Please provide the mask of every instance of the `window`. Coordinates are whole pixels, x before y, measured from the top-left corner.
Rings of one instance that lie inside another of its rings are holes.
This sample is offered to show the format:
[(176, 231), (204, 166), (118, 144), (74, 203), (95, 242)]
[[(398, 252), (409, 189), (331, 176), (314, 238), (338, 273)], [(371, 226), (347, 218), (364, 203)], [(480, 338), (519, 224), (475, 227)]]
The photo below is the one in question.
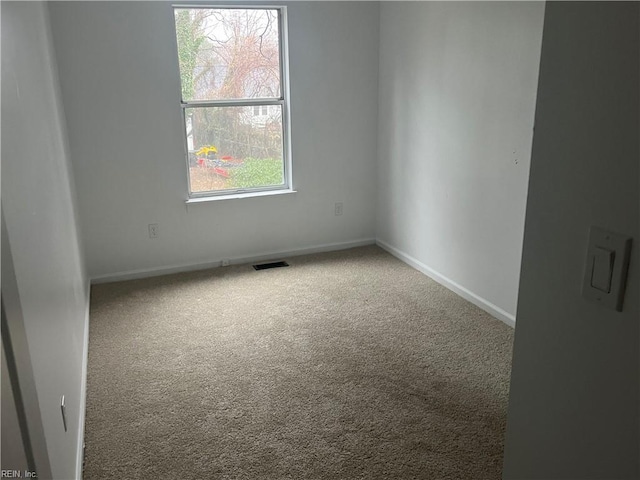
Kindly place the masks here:
[(183, 7), (175, 6), (174, 10), (182, 95), (182, 107), (188, 155), (189, 197), (193, 198), (257, 191), (289, 189), (290, 170), (288, 161), (288, 108), (283, 41), (284, 7), (205, 7)]

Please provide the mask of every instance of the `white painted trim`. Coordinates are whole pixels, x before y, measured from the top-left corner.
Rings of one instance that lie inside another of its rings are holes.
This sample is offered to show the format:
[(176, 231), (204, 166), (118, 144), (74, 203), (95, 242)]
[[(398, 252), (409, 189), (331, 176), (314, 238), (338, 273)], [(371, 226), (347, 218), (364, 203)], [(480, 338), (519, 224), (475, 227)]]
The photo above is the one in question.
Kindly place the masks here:
[(188, 206), (206, 203), (208, 202), (215, 201), (250, 198), (281, 195), (286, 194), (294, 194), (298, 191), (291, 189), (280, 189), (268, 190), (262, 189), (257, 191), (245, 192), (237, 190), (232, 191), (232, 193), (206, 196), (194, 196), (186, 200), (185, 202)]
[[(341, 250), (368, 245), (374, 245), (376, 241), (374, 237), (346, 242), (339, 242), (320, 245), (290, 250), (258, 253), (254, 255), (234, 258), (229, 259), (229, 264), (234, 265), (252, 263), (261, 261), (278, 259), (284, 257), (288, 257)], [(223, 259), (215, 261), (156, 267), (120, 272), (93, 277), (90, 282), (93, 284), (108, 283), (113, 282), (151, 277), (155, 276), (220, 267)]]
[(83, 348), (83, 357), (81, 371), (81, 387), (79, 407), (79, 418), (78, 437), (76, 459), (76, 472), (75, 479), (82, 480), (83, 474), (84, 446), (85, 417), (86, 411), (86, 394), (87, 384), (88, 362), (89, 332), (90, 304), (90, 284), (88, 281), (87, 288), (86, 308), (84, 325)]
[(432, 279), (488, 313), (514, 329), (516, 321), (515, 316), (509, 313), (457, 283), (429, 267), (415, 258), (400, 250), (379, 239), (376, 239), (376, 244), (394, 256)]

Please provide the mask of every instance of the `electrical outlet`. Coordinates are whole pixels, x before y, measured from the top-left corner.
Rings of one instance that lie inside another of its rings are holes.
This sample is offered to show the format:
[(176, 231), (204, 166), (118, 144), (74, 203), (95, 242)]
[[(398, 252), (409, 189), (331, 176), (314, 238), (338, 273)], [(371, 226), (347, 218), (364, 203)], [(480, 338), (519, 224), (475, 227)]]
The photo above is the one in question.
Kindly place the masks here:
[(158, 238), (159, 236), (159, 228), (158, 224), (149, 224), (148, 227), (149, 238)]
[(224, 267), (229, 266), (230, 264), (230, 260), (228, 259), (223, 259), (221, 262), (221, 266)]
[(335, 215), (338, 216), (339, 216), (343, 214), (343, 203), (339, 202), (337, 203), (335, 203)]

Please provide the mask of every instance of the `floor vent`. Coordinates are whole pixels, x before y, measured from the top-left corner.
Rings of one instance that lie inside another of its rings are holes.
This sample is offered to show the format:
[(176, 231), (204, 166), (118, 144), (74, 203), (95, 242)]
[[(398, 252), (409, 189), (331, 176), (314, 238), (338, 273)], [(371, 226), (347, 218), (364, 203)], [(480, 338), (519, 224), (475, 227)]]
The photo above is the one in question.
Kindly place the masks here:
[(283, 261), (278, 261), (280, 262), (275, 262), (260, 264), (253, 265), (254, 270), (260, 270), (273, 268), (286, 267), (290, 265), (287, 262)]

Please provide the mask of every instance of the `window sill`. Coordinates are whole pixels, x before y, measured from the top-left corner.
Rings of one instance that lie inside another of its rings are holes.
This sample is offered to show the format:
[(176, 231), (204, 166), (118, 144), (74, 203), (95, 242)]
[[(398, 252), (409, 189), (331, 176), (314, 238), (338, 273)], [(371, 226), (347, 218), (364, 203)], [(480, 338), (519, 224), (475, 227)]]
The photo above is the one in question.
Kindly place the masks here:
[(255, 192), (238, 193), (234, 194), (203, 197), (196, 197), (188, 199), (185, 203), (188, 205), (200, 204), (215, 201), (261, 197), (280, 195), (291, 194), (297, 193), (297, 191), (292, 189), (284, 189), (280, 190), (271, 190)]

